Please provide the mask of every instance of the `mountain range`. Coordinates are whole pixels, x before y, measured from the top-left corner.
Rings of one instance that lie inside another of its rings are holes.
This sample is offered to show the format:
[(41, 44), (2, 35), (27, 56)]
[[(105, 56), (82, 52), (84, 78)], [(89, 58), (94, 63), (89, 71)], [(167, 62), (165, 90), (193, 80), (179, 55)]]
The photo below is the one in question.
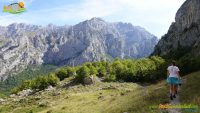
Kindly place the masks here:
[(59, 66), (66, 65), (77, 65), (81, 64), (85, 62), (93, 61), (108, 60), (115, 58), (139, 58), (149, 56), (153, 52), (154, 48), (158, 41), (157, 37), (148, 32), (144, 28), (127, 23), (118, 22), (112, 23), (107, 22), (100, 18), (94, 18), (81, 22), (73, 26), (58, 26), (50, 24), (46, 26), (30, 25), (22, 23), (18, 24), (15, 23), (7, 26), (0, 26), (0, 79), (5, 80), (8, 75), (18, 73), (24, 69), (29, 65), (36, 65), (47, 64)]

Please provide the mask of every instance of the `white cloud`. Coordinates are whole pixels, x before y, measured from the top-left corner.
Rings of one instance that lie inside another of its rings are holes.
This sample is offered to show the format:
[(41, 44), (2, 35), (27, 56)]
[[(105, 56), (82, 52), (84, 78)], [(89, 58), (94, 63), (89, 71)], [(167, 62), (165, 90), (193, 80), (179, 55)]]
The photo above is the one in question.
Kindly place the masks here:
[(84, 0), (83, 4), (76, 6), (66, 7), (66, 9), (61, 11), (60, 12), (56, 14), (58, 18), (61, 18), (67, 20), (78, 18), (82, 20), (87, 19), (94, 17), (102, 17), (112, 21), (119, 21), (130, 22), (134, 24), (135, 25), (139, 25), (146, 28), (148, 30), (159, 37), (167, 32), (168, 29), (172, 21), (173, 23), (175, 16), (175, 14), (178, 9), (185, 0), (91, 0)]
[[(170, 27), (171, 22), (173, 22), (175, 17), (175, 13), (176, 13), (178, 9), (185, 0), (117, 0), (125, 7), (126, 5), (127, 10), (126, 14), (124, 14), (127, 18), (127, 20), (135, 24), (143, 26), (153, 33), (160, 37), (162, 35), (167, 32), (169, 25)], [(131, 11), (131, 15), (130, 13)]]

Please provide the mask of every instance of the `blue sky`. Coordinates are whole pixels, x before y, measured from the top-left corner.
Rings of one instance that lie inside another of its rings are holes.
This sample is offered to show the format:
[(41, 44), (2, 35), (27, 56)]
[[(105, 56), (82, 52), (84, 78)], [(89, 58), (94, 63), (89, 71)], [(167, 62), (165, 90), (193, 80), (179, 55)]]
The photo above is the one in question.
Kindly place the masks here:
[(153, 34), (159, 37), (159, 38), (166, 33), (170, 25), (174, 20), (175, 14), (180, 6), (182, 5), (185, 0), (0, 0), (0, 8), (11, 3), (21, 1), (25, 2), (25, 6), (27, 9), (27, 11), (21, 14), (14, 15), (0, 11), (0, 25), (4, 26), (13, 23), (22, 23), (42, 25), (46, 25), (50, 23), (57, 25), (73, 25), (90, 18), (95, 17), (100, 17), (109, 22), (115, 22), (119, 21), (132, 23), (134, 25), (143, 27)]

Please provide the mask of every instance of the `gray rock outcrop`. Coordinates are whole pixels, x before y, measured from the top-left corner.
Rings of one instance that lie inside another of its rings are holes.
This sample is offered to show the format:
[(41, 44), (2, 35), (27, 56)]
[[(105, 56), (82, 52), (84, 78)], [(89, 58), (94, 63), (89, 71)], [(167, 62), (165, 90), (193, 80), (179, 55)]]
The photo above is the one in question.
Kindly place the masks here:
[(200, 56), (200, 51), (199, 53), (200, 47), (200, 1), (198, 0), (187, 0), (180, 8), (176, 14), (175, 20), (170, 27), (167, 34), (163, 36), (156, 46), (154, 51), (152, 55), (158, 55), (170, 57), (172, 58), (177, 57), (177, 58), (182, 57), (187, 54), (189, 54), (192, 56)]
[(27, 90), (23, 90), (17, 93), (18, 96), (21, 97), (25, 97), (30, 95), (33, 94), (33, 90), (29, 89), (25, 89)]
[(85, 86), (86, 85), (92, 85), (90, 84), (100, 83), (101, 82), (98, 77), (97, 77), (93, 75), (92, 76), (84, 78), (83, 82)]

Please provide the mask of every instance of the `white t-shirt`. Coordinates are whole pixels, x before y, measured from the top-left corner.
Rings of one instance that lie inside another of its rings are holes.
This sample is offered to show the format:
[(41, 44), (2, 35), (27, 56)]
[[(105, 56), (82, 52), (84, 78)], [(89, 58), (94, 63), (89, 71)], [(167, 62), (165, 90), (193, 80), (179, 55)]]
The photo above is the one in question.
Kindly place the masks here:
[(178, 73), (180, 71), (178, 67), (176, 66), (170, 66), (166, 69), (168, 70), (170, 75), (168, 76), (170, 77), (174, 77), (178, 78), (177, 72)]

